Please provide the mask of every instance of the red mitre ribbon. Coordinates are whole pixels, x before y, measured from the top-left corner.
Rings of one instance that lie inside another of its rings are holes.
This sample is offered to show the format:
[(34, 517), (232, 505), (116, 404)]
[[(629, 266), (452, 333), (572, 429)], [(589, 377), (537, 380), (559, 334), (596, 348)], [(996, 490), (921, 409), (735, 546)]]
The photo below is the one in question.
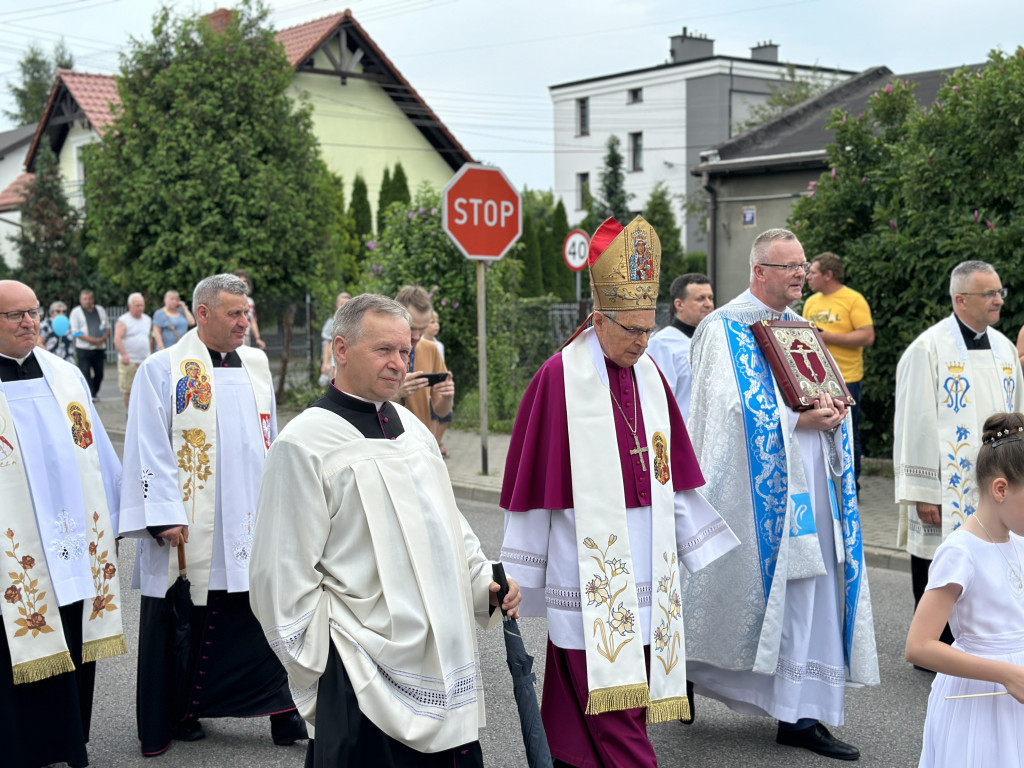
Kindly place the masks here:
[(590, 241), (588, 257), (588, 266), (593, 265), (600, 256), (610, 245), (619, 234), (623, 231), (624, 227), (613, 217), (608, 217), (595, 232)]

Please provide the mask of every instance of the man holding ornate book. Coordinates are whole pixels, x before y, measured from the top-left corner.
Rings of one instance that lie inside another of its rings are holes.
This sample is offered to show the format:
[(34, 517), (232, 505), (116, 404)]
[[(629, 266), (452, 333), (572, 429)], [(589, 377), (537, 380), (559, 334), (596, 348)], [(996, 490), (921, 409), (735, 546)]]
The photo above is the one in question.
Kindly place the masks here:
[[(878, 684), (879, 678), (872, 618), (856, 500), (848, 409), (839, 393), (843, 388), (828, 378), (833, 364), (810, 328), (779, 355), (766, 359), (751, 328), (773, 320), (790, 329), (801, 318), (788, 306), (800, 298), (808, 265), (800, 241), (786, 229), (771, 229), (756, 237), (752, 248), (750, 289), (707, 317), (694, 336), (691, 357), (694, 383), (689, 428), (694, 447), (708, 481), (702, 492), (742, 541), (739, 551), (688, 578), (683, 596), (689, 675), (697, 693), (717, 698), (738, 712), (770, 716), (780, 721), (776, 741), (837, 759), (856, 760), (860, 751), (832, 736), (821, 721), (842, 726), (845, 684)], [(784, 392), (797, 399), (787, 406)]]

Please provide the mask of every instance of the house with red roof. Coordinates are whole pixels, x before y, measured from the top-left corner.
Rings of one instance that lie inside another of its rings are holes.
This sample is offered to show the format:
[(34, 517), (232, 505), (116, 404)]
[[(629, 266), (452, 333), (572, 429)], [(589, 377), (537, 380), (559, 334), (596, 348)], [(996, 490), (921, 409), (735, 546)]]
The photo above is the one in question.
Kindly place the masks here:
[[(473, 161), (470, 155), (356, 20), (349, 9), (339, 13), (284, 29), (276, 34), (294, 71), (292, 86), (296, 100), (307, 99), (313, 108), (313, 125), (327, 166), (343, 178), (348, 195), (355, 175), (360, 173), (367, 183), (371, 204), (377, 199), (384, 170), (401, 161), (412, 191), (426, 180), (440, 190), (464, 163)], [(0, 189), (0, 218), (18, 205), (20, 187), (31, 175), (42, 137), (46, 136), (57, 155), (69, 198), (81, 204), (85, 173), (82, 161), (82, 147), (97, 140), (112, 123), (119, 101), (115, 76), (59, 70), (43, 115), (32, 136), (24, 163), (25, 173)], [(220, 9), (207, 17), (213, 25), (230, 23), (230, 10)]]

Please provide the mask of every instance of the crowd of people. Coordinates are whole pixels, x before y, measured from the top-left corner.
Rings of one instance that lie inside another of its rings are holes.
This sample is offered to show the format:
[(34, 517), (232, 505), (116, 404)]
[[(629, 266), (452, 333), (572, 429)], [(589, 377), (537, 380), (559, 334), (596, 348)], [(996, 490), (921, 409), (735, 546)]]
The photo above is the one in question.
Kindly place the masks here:
[[(843, 725), (846, 689), (881, 682), (858, 506), (863, 349), (875, 343), (874, 324), (865, 297), (845, 285), (843, 263), (831, 252), (808, 259), (795, 233), (771, 228), (752, 242), (749, 289), (717, 309), (709, 278), (692, 272), (672, 281), (670, 324), (655, 334), (661, 248), (656, 230), (640, 216), (625, 225), (609, 218), (592, 236), (588, 261), (594, 312), (532, 378), (516, 418), (499, 501), (506, 516), (500, 558), (510, 576), (505, 594), (452, 492), (443, 440), (456, 396), (429, 291), (406, 285), (394, 296), (340, 294), (322, 330), (321, 397), (278, 432), (276, 398), (247, 273), (209, 275), (195, 286), (190, 307), (171, 289), (151, 319), (138, 292), (114, 323), (87, 289), (71, 312), (58, 300), (44, 313), (32, 285), (0, 280), (0, 490), (9, 501), (0, 510), (9, 580), (0, 607), (0, 732), (5, 738), (4, 765), (29, 768), (59, 763), (86, 767), (96, 662), (127, 652), (116, 539), (136, 539), (135, 585), (141, 591), (136, 726), (142, 755), (159, 756), (175, 742), (201, 740), (205, 718), (266, 717), (274, 744), (306, 743), (306, 766), (481, 766), (484, 696), (475, 627), (493, 628), (503, 615), (544, 617), (548, 634), (540, 712), (555, 766), (657, 766), (648, 724), (695, 720), (698, 693), (743, 714), (773, 718), (777, 744), (853, 761), (861, 752), (830, 731)], [(913, 340), (897, 367), (894, 466), (901, 541), (911, 554), (916, 611), (905, 648), (908, 662), (937, 673), (928, 706), (921, 766), (1022, 764), (1016, 705), (1024, 700), (1024, 541), (1024, 378), (1014, 345), (994, 329), (1006, 292), (991, 264), (967, 260), (950, 275), (952, 314)], [(112, 337), (128, 420), (120, 461), (96, 411), (107, 339)], [(969, 733), (949, 696), (972, 699)], [(797, 314), (806, 279), (813, 293)]]

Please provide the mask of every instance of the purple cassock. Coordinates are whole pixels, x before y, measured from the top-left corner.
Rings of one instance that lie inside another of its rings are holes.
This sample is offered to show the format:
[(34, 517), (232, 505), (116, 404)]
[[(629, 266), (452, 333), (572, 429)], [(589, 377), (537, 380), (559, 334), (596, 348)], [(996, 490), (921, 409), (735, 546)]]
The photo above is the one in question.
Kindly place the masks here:
[[(646, 712), (643, 708), (608, 712), (595, 716), (584, 715), (589, 694), (586, 669), (586, 651), (556, 647), (548, 639), (541, 713), (553, 757), (582, 768), (610, 765), (656, 766), (655, 754), (646, 733)], [(574, 508), (562, 354), (555, 354), (544, 363), (529, 385), (519, 409), (506, 462), (500, 506), (512, 513), (538, 509), (561, 509)], [(612, 403), (626, 508), (648, 507), (651, 503), (652, 453), (630, 454), (636, 445), (626, 421), (635, 426), (640, 445), (649, 447), (642, 414), (637, 405), (633, 368), (622, 368), (605, 357), (610, 391), (621, 406), (625, 418)], [(677, 492), (697, 488), (705, 484), (674, 396), (661, 376), (669, 412), (672, 442), (669, 450), (672, 488)], [(649, 646), (645, 645), (645, 656), (649, 665)], [(607, 471), (608, 467), (594, 467), (595, 472)]]

